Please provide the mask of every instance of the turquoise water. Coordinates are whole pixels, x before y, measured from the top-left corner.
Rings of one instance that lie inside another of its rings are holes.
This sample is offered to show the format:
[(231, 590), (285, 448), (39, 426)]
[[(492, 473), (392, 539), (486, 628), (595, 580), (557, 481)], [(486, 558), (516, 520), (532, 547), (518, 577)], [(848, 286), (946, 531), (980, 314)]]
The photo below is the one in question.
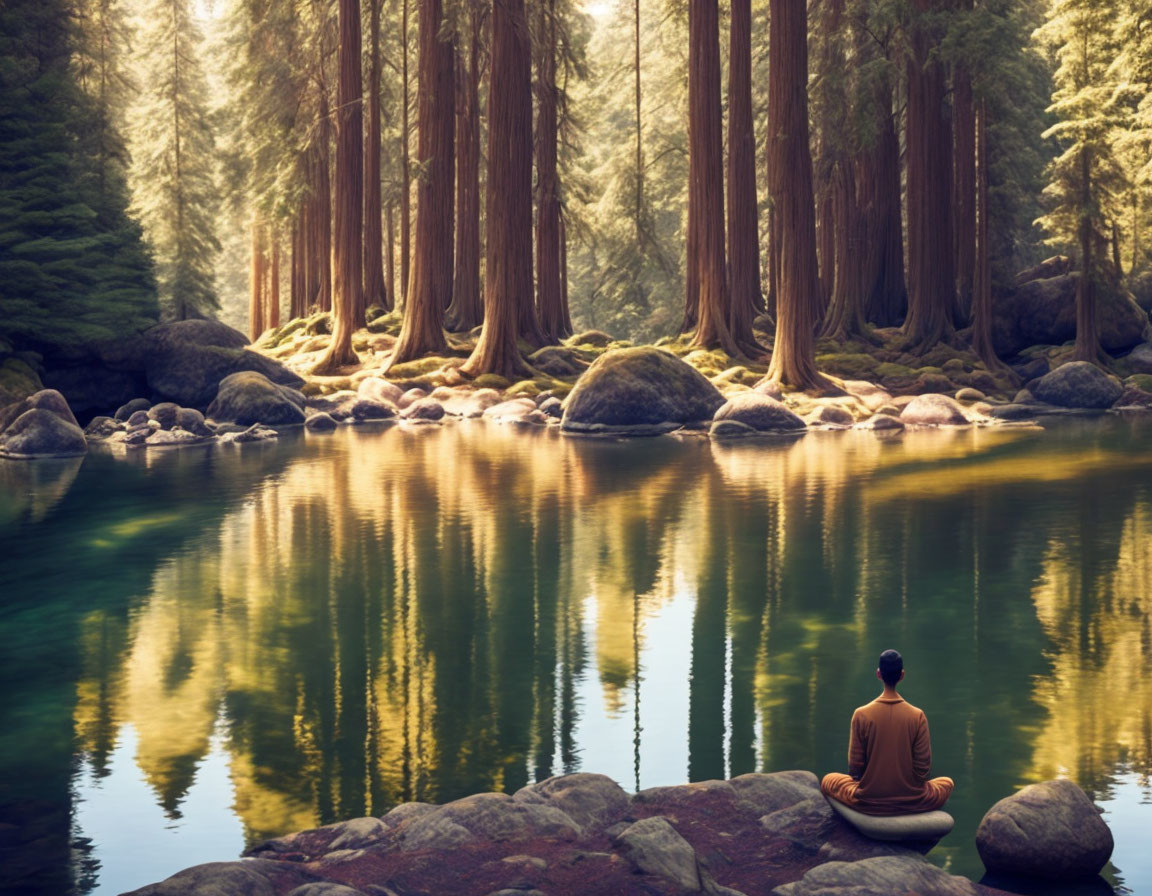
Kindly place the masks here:
[(954, 776), (957, 829), (932, 856), (955, 873), (982, 876), (972, 837), (984, 810), (1021, 785), (1065, 774), (1104, 804), (1118, 841), (1108, 880), (1123, 892), (1152, 890), (1150, 771), (1152, 767), (1152, 427), (1146, 422), (1111, 419), (1055, 422), (1047, 428), (875, 435), (818, 433), (787, 443), (712, 444), (704, 439), (597, 442), (486, 424), (289, 434), (277, 444), (0, 466), (0, 892), (117, 894), (203, 861), (233, 857), (254, 841), (346, 817), (382, 813), (401, 800), (441, 801), (578, 769), (609, 773), (628, 789), (787, 768), (842, 770), (851, 709), (874, 696), (875, 655), (893, 645), (907, 657), (906, 695), (930, 716), (936, 773)]

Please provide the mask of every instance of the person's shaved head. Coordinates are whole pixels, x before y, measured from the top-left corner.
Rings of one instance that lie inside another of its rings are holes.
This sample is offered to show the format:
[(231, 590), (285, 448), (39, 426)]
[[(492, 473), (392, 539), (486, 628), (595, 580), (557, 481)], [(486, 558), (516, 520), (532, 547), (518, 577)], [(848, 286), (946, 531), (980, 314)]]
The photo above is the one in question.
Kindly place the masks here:
[(878, 670), (884, 683), (889, 686), (895, 686), (901, 679), (904, 666), (901, 654), (892, 648), (881, 652), (878, 663)]

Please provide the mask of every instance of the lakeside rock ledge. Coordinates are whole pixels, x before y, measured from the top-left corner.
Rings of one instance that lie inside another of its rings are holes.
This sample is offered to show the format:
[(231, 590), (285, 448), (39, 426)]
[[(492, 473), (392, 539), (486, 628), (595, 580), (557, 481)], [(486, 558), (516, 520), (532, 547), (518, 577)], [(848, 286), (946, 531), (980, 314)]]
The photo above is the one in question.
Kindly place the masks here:
[(867, 840), (834, 814), (820, 793), (817, 777), (807, 771), (789, 771), (649, 789), (631, 796), (606, 776), (582, 773), (556, 777), (522, 788), (513, 795), (485, 792), (442, 805), (408, 802), (379, 818), (367, 817), (289, 835), (254, 846), (243, 860), (197, 866), (134, 892), (133, 896), (205, 896), (228, 893), (256, 896), (542, 896), (623, 896), (629, 894), (652, 896), (805, 896), (830, 893), (876, 896), (913, 892), (950, 896), (997, 896), (1003, 892), (942, 871), (907, 846)]

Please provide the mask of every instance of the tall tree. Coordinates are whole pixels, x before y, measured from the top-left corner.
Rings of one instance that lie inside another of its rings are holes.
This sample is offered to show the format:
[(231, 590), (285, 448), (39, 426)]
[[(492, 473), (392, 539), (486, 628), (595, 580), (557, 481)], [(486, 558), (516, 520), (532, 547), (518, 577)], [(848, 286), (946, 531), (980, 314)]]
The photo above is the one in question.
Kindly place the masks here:
[(992, 283), (990, 261), (990, 204), (987, 100), (981, 98), (976, 105), (975, 128), (976, 184), (975, 208), (977, 221), (974, 258), (972, 324), (972, 348), (990, 372), (1008, 373), (1010, 369), (1000, 359), (995, 349), (992, 337)]
[(752, 99), (751, 0), (731, 0), (728, 102), (729, 113), (728, 130), (727, 230), (730, 283), (730, 307), (728, 325), (734, 339), (745, 354), (761, 355), (764, 350), (756, 341), (752, 329), (753, 318), (765, 308), (760, 279), (760, 255), (755, 164), (756, 153)]
[(864, 284), (866, 319), (880, 326), (896, 326), (903, 320), (907, 306), (907, 289), (904, 259), (904, 235), (901, 198), (900, 142), (896, 127), (891, 79), (885, 71), (875, 81), (869, 107), (873, 122), (873, 140), (865, 149), (861, 162), (862, 180), (861, 188), (866, 196), (865, 228), (868, 235), (865, 250), (869, 256), (864, 268), (868, 276)]
[(483, 319), (483, 307), (480, 290), (480, 121), (479, 94), (482, 69), (484, 6), (481, 0), (467, 0), (466, 6), (468, 30), (466, 66), (462, 51), (458, 60), (456, 212), (455, 262), (452, 302), (447, 313), (448, 326), (454, 330), (470, 330), (480, 325)]
[(363, 302), (365, 306), (377, 304), (390, 311), (392, 304), (384, 280), (381, 181), (381, 59), (380, 36), (381, 0), (369, 0), (369, 14), (368, 128), (365, 147), (364, 278)]
[(409, 0), (401, 0), (402, 13), (400, 35), (401, 49), (402, 111), (401, 120), (402, 124), (400, 141), (401, 169), (401, 192), (400, 196), (401, 216), (400, 230), (401, 234), (400, 261), (401, 288), (403, 303), (407, 304), (411, 249), (411, 218), (410, 113), (411, 106), (410, 93), (409, 58)]
[(724, 239), (724, 197), (721, 104), (721, 73), (719, 45), (717, 0), (689, 0), (689, 182), (686, 299), (685, 321), (694, 323), (694, 343), (705, 346), (719, 346), (734, 356), (742, 353), (729, 328), (730, 305)]
[[(973, 95), (972, 75), (966, 60), (960, 59), (953, 66), (952, 115), (954, 148), (953, 203), (954, 221), (953, 234), (957, 300), (956, 326), (964, 326), (972, 314), (974, 273), (976, 264), (977, 221), (976, 214), (976, 112)], [(973, 0), (958, 0), (958, 9), (972, 16)]]
[(535, 138), (537, 199), (536, 256), (537, 308), (544, 343), (552, 344), (571, 333), (564, 330), (561, 259), (561, 205), (558, 166), (558, 87), (557, 83), (558, 15), (556, 0), (546, 0), (540, 3), (536, 41), (537, 124)]
[(1054, 138), (1062, 150), (1050, 167), (1047, 193), (1053, 206), (1040, 223), (1062, 244), (1074, 243), (1078, 247), (1080, 272), (1076, 297), (1076, 332), (1075, 359), (1097, 363), (1101, 354), (1096, 292), (1105, 275), (1105, 251), (1117, 213), (1113, 203), (1122, 178), (1113, 156), (1109, 139), (1118, 117), (1112, 101), (1115, 85), (1112, 68), (1118, 53), (1115, 25), (1119, 11), (1116, 0), (1054, 0), (1049, 17), (1038, 36), (1056, 57), (1055, 87), (1049, 112), (1059, 120), (1044, 136)]
[(488, 168), (486, 209), (487, 227), (483, 331), (473, 353), (461, 369), (466, 375), (493, 373), (512, 379), (532, 372), (517, 346), (524, 305), (534, 314), (532, 266), (532, 126), (531, 49), (523, 0), (493, 0), (491, 19), (491, 40), (490, 83), (501, 88), (488, 90)]
[(807, 95), (808, 60), (807, 43), (807, 9), (805, 0), (771, 0), (768, 127), (769, 191), (777, 216), (776, 236), (780, 255), (777, 303), (777, 328), (769, 374), (773, 379), (804, 389), (823, 387), (826, 383), (815, 366), (813, 328), (820, 300), (816, 252), (815, 218)]
[(352, 332), (362, 322), (356, 318), (357, 309), (362, 306), (363, 170), (362, 52), (360, 7), (359, 0), (339, 0), (338, 12), (339, 20), (336, 157), (335, 178), (333, 313), (332, 340), (314, 369), (315, 374), (331, 373), (358, 360), (352, 346)]
[(141, 65), (142, 90), (133, 112), (133, 203), (155, 255), (158, 284), (162, 305), (169, 316), (179, 319), (210, 313), (220, 309), (215, 284), (215, 264), (220, 245), (214, 228), (219, 192), (214, 169), (214, 135), (208, 112), (207, 83), (199, 58), (203, 38), (187, 0), (142, 0), (138, 52)]
[(418, 131), (418, 161), (423, 171), (417, 187), (416, 235), (403, 326), (389, 366), (448, 350), (443, 325), (445, 311), (450, 304), (453, 279), (453, 228), (455, 100), (455, 52), (450, 35), (446, 34), (442, 0), (421, 0), (419, 36)]
[(954, 250), (952, 238), (952, 135), (947, 106), (947, 69), (938, 52), (941, 33), (940, 14), (950, 0), (913, 0), (910, 28), (911, 53), (907, 65), (907, 111), (906, 115), (908, 236), (910, 279), (909, 309), (904, 328), (910, 346), (925, 351), (952, 334), (956, 307)]

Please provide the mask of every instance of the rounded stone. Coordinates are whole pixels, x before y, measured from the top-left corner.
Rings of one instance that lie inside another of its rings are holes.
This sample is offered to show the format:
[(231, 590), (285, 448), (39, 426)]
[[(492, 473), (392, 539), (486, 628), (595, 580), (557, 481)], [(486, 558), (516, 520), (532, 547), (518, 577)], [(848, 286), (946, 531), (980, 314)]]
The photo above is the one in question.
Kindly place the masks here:
[(963, 409), (955, 400), (945, 395), (932, 393), (915, 397), (904, 409), (901, 414), (901, 421), (906, 424), (932, 426), (960, 426), (970, 424)]
[(1032, 390), (1038, 400), (1060, 407), (1078, 409), (1108, 409), (1123, 395), (1123, 388), (1118, 380), (1091, 363), (1082, 361), (1064, 364), (1044, 376), (1037, 382)]

